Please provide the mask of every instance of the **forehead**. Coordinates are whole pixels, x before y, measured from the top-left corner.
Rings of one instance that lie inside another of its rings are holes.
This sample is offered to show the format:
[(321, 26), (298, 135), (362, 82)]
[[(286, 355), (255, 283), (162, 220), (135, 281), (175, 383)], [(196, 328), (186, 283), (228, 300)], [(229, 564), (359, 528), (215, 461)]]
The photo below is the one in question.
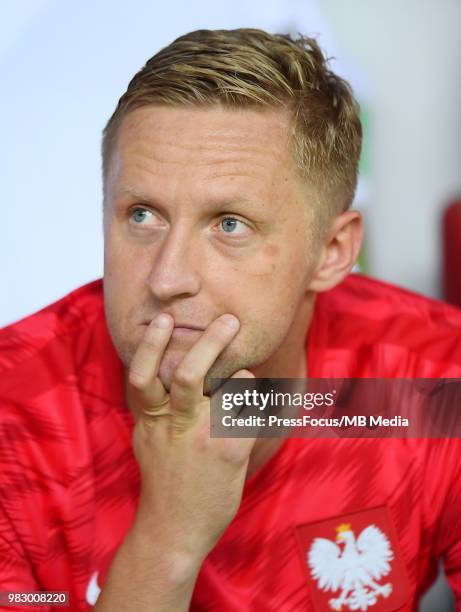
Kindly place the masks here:
[(191, 174), (206, 180), (223, 177), (247, 177), (273, 183), (283, 177), (285, 181), (298, 176), (292, 153), (290, 131), (291, 127), (289, 114), (283, 110), (250, 110), (224, 109), (220, 107), (194, 108), (178, 108), (151, 106), (131, 111), (124, 119), (119, 129), (111, 161), (109, 174), (121, 180), (135, 174), (148, 173), (159, 178), (181, 177), (186, 178)]

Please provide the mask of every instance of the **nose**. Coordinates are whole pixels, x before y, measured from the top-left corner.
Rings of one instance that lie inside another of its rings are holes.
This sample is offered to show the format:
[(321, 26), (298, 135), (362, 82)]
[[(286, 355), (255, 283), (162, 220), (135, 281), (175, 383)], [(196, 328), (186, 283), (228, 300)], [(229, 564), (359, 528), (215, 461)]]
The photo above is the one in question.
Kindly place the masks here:
[(178, 227), (170, 229), (156, 253), (151, 272), (148, 279), (149, 286), (154, 296), (160, 301), (167, 301), (179, 297), (189, 297), (198, 293), (201, 285), (199, 274), (197, 239), (193, 240), (187, 227)]

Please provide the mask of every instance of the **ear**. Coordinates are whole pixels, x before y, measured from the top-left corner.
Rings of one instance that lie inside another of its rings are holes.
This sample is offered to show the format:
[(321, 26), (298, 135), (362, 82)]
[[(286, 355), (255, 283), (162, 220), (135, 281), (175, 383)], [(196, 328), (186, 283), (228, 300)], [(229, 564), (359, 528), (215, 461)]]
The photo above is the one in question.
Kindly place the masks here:
[(360, 212), (353, 210), (349, 210), (335, 217), (325, 235), (318, 264), (314, 275), (309, 285), (310, 290), (320, 292), (328, 290), (336, 286), (349, 274), (358, 258), (363, 236), (363, 224)]

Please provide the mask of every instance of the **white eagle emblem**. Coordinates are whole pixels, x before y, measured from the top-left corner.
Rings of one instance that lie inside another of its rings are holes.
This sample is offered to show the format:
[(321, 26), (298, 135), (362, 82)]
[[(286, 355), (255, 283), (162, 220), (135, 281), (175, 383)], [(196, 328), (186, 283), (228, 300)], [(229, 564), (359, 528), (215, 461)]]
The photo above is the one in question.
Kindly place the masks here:
[[(372, 524), (365, 528), (356, 539), (350, 524), (343, 524), (336, 528), (337, 533), (336, 542), (323, 538), (317, 538), (313, 541), (307, 556), (307, 562), (313, 579), (318, 581), (318, 588), (324, 591), (336, 591), (340, 589), (339, 597), (330, 599), (329, 604), (332, 610), (341, 610), (343, 605), (347, 606), (350, 610), (360, 610), (364, 611), (376, 604), (380, 596), (388, 597), (392, 591), (392, 583), (381, 585), (376, 582), (391, 571), (390, 562), (394, 557), (388, 538), (379, 528)], [(338, 544), (344, 544), (343, 551)]]

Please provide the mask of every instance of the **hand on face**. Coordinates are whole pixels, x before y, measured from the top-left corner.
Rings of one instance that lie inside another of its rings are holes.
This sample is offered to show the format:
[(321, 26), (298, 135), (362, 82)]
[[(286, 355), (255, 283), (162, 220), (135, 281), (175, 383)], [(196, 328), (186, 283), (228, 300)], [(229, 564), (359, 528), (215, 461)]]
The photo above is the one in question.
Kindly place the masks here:
[[(141, 529), (158, 534), (171, 547), (202, 557), (208, 553), (236, 512), (240, 502), (249, 456), (254, 444), (254, 439), (226, 439), (210, 437), (210, 399), (203, 394), (204, 379), (215, 360), (237, 334), (240, 323), (234, 315), (225, 314), (213, 321), (184, 357), (174, 372), (169, 395), (158, 376), (161, 360), (173, 332), (174, 321), (170, 315), (161, 314), (152, 321), (138, 347), (130, 365), (127, 383), (127, 400), (137, 419), (133, 437), (134, 451), (141, 470), (141, 496), (137, 516)], [(231, 378), (254, 378), (248, 370), (239, 370)]]

